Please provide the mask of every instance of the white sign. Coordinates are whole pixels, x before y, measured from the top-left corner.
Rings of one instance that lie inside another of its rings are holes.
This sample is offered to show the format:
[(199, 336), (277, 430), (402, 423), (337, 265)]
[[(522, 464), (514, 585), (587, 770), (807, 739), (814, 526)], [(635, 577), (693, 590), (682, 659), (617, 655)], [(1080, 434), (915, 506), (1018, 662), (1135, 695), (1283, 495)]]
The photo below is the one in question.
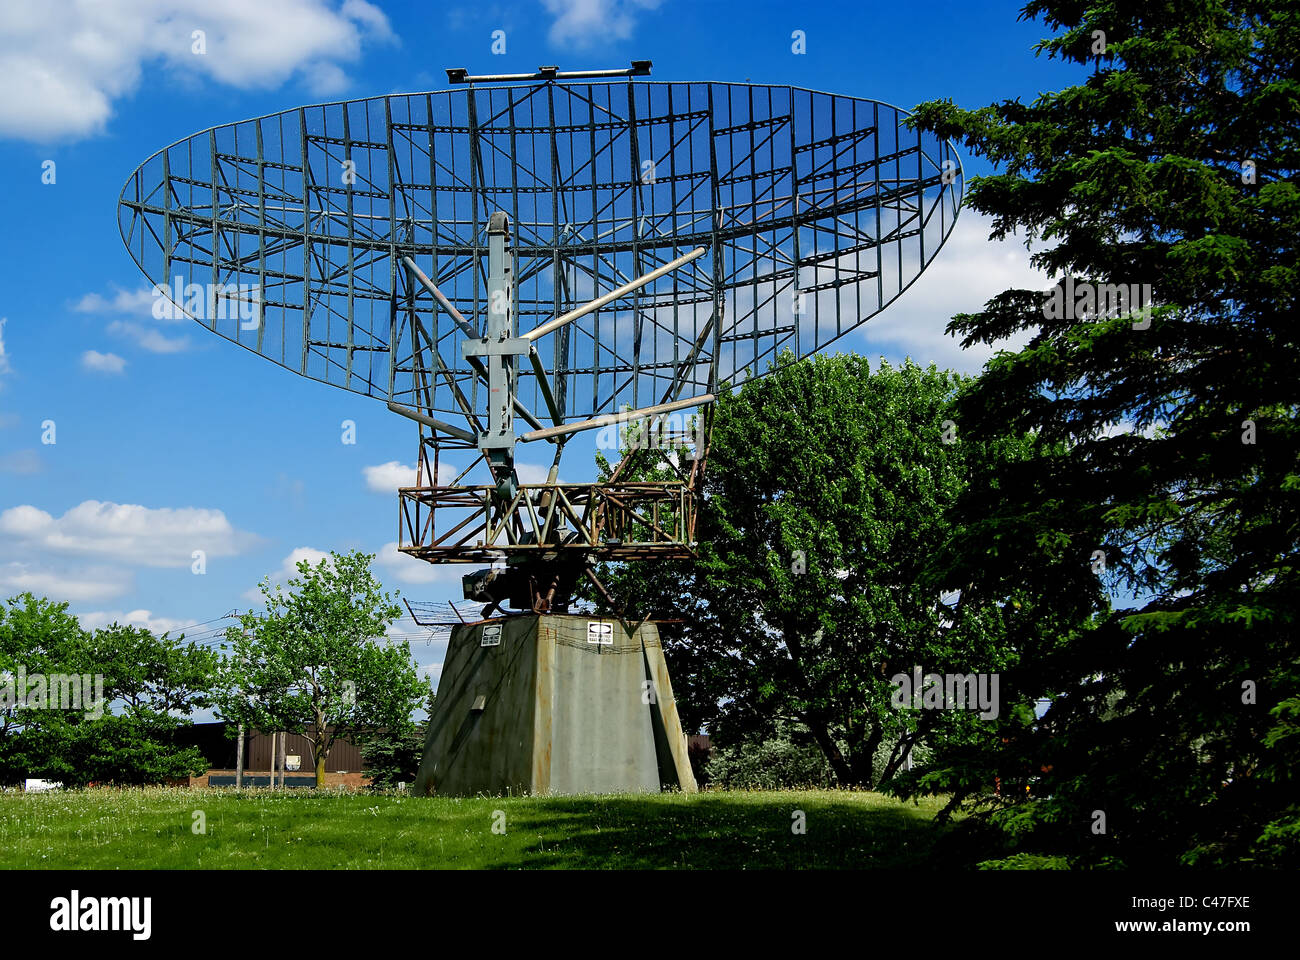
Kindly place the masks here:
[(301, 764), (301, 755), (285, 755), (285, 769), (288, 771), (299, 771)]
[(501, 634), (502, 628), (500, 624), (490, 624), (483, 627), (481, 638), (481, 647), (498, 646), (501, 642)]
[(596, 621), (589, 621), (587, 642), (591, 644), (608, 645), (613, 645), (613, 624)]

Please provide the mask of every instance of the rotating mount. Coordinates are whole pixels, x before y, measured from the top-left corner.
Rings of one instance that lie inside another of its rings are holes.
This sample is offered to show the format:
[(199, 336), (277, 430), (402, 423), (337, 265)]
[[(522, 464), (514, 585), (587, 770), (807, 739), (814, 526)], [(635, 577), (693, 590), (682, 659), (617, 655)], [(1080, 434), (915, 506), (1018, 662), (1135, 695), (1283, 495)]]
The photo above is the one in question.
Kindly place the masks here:
[[(437, 477), (437, 451), (455, 440), (473, 447), (490, 472), (492, 483), (478, 486), (431, 484), (400, 489), (403, 530), (412, 540), (398, 546), (402, 552), (436, 563), (492, 561), (494, 566), (463, 577), (464, 597), (488, 603), (485, 614), (505, 604), (539, 613), (566, 609), (577, 581), (586, 576), (604, 593), (590, 566), (598, 559), (693, 556), (695, 488), (704, 468), (708, 417), (693, 431), (665, 432), (658, 427), (665, 416), (713, 402), (712, 393), (566, 423), (534, 342), (704, 256), (701, 246), (516, 337), (513, 312), (514, 270), (508, 215), (498, 210), (487, 219), (486, 329), (480, 332), (408, 256), (403, 262), (411, 285), (423, 287), (462, 331), (461, 353), (485, 391), (485, 410), (477, 410), (460, 389), (455, 390), (468, 428), (453, 425), (389, 400), (388, 408), (420, 425), (420, 477)], [(605, 483), (559, 484), (556, 479), (565, 442), (576, 433), (610, 426), (631, 432), (633, 440), (652, 437), (691, 455), (670, 460), (679, 477), (674, 481), (624, 481), (619, 479), (641, 447), (636, 442)], [(515, 457), (515, 444), (546, 440), (554, 445), (554, 457), (545, 484), (520, 484)], [(518, 397), (518, 358), (527, 357), (550, 415), (551, 427), (543, 426)], [(433, 518), (439, 509), (469, 514), (440, 535)], [(513, 426), (516, 413), (533, 428), (517, 437)], [(423, 328), (411, 297), (409, 322), (412, 330)], [(446, 371), (435, 348), (430, 366)], [(439, 371), (416, 371), (418, 381)]]

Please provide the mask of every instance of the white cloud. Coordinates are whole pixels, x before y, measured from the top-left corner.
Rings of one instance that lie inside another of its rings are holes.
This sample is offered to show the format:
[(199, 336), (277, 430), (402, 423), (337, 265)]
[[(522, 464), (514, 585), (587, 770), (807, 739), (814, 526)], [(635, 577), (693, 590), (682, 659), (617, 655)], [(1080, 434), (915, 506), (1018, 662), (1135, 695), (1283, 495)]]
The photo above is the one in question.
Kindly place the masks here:
[(138, 346), (150, 352), (164, 354), (168, 354), (186, 351), (191, 344), (189, 336), (167, 337), (158, 330), (130, 321), (116, 320), (107, 325), (107, 331), (111, 334), (122, 336), (135, 341)]
[[(125, 290), (114, 286), (110, 295), (95, 293), (84, 294), (73, 305), (73, 311), (80, 313), (117, 313), (117, 319), (109, 321), (107, 329), (110, 335), (134, 342), (136, 346), (153, 354), (177, 354), (190, 349), (191, 343), (189, 336), (170, 336), (155, 326), (156, 323), (173, 324), (190, 319), (185, 311), (175, 310), (172, 300), (154, 292), (162, 287), (143, 287), (137, 290)], [(92, 350), (82, 355), (82, 364), (89, 369), (105, 369), (91, 366), (92, 360), (86, 359), (96, 351)], [(112, 373), (120, 373), (122, 369), (113, 369)]]
[[(0, 136), (43, 142), (101, 133), (112, 115), (114, 102), (138, 90), (145, 69), (161, 65), (175, 76), (219, 83), (240, 89), (274, 88), (299, 78), (313, 93), (334, 94), (348, 81), (340, 65), (357, 62), (364, 42), (394, 40), (387, 18), (377, 7), (362, 0), (346, 0), (340, 5), (330, 0), (227, 0), (217, 5), (208, 0), (115, 0), (114, 4), (69, 0), (44, 0), (38, 3), (6, 3), (0, 7), (0, 75), (6, 79), (6, 96), (0, 99)], [(203, 31), (204, 52), (197, 53), (194, 31)]]
[[(387, 543), (377, 552), (374, 567), (377, 578), (385, 582), (393, 581), (408, 585), (456, 584), (458, 598), (460, 578), (472, 568), (459, 564), (431, 564), (398, 552), (396, 541)], [(304, 559), (313, 566), (330, 556), (327, 552), (306, 546), (296, 548), (283, 560), (279, 568), (270, 575), (271, 583), (283, 585), (292, 577), (300, 576), (295, 564)], [(263, 597), (259, 587), (252, 587), (241, 595), (249, 603), (262, 603)]]
[(156, 616), (146, 609), (139, 609), (127, 612), (119, 611), (98, 611), (80, 614), (78, 618), (83, 628), (90, 630), (106, 627), (114, 623), (145, 628), (154, 633), (176, 633), (194, 621)]
[(375, 561), (381, 572), (385, 572), (400, 583), (412, 585), (459, 584), (463, 575), (477, 568), (470, 565), (460, 564), (432, 564), (399, 552), (396, 541), (385, 544), (379, 551)]
[(272, 579), (285, 580), (299, 575), (298, 564), (304, 560), (311, 566), (318, 566), (322, 560), (327, 560), (330, 556), (329, 552), (310, 547), (296, 547), (285, 557), (279, 570)]
[(56, 601), (65, 601), (74, 603), (105, 601), (124, 595), (134, 588), (130, 573), (119, 568), (90, 567), (77, 570), (57, 571), (31, 563), (11, 562), (0, 564), (0, 592), (6, 597), (29, 591), (38, 596), (44, 596)]
[[(154, 292), (162, 288), (147, 287), (129, 291), (115, 287), (110, 295), (92, 292), (83, 295), (71, 306), (74, 312), (82, 313), (119, 315), (105, 326), (108, 333), (134, 342), (139, 347), (150, 352), (164, 354), (183, 352), (192, 346), (189, 335), (169, 336), (156, 327), (154, 323), (173, 324), (189, 320), (189, 316), (183, 311), (174, 308), (172, 300)], [(160, 304), (167, 309), (158, 309)]]
[(119, 563), (158, 567), (185, 567), (193, 564), (193, 551), (203, 550), (208, 558), (236, 555), (256, 542), (254, 535), (236, 530), (220, 510), (196, 508), (149, 508), (139, 505), (86, 500), (57, 518), (35, 506), (23, 505), (0, 511), (0, 535), (27, 554), (34, 548), (65, 554), (105, 557)]
[(133, 291), (129, 291), (114, 287), (112, 295), (107, 297), (95, 292), (84, 294), (72, 307), (75, 312), (88, 313), (121, 313), (140, 314), (148, 316), (152, 315), (155, 296), (153, 288), (147, 287)]
[(545, 10), (555, 18), (547, 36), (553, 46), (577, 49), (591, 49), (606, 46), (612, 41), (629, 39), (634, 31), (638, 15), (644, 11), (658, 9), (661, 0), (542, 0)]
[[(362, 467), (362, 471), (367, 489), (372, 492), (393, 495), (400, 486), (413, 486), (418, 484), (417, 468), (413, 465), (407, 465), (399, 461), (390, 461), (382, 464)], [(439, 483), (447, 484), (459, 474), (459, 468), (445, 460), (440, 462), (438, 472)]]
[[(524, 484), (539, 484), (546, 483), (548, 479), (550, 466), (549, 464), (544, 465), (517, 461), (515, 467), (520, 482)], [(557, 482), (564, 483), (564, 479), (557, 475)]]
[[(280, 567), (268, 576), (272, 585), (286, 585), (288, 580), (300, 576), (300, 572), (297, 568), (298, 563), (305, 560), (309, 565), (314, 567), (330, 556), (329, 552), (306, 546), (293, 549), (282, 561)], [(262, 603), (264, 598), (259, 586), (254, 586), (244, 592), (241, 597), (251, 603)]]
[(397, 461), (390, 461), (386, 463), (362, 468), (367, 489), (373, 492), (388, 494), (393, 494), (400, 486), (413, 486), (416, 482), (416, 468)]
[(110, 352), (104, 354), (94, 350), (86, 350), (81, 357), (81, 365), (85, 370), (114, 374), (119, 374), (123, 372), (126, 362), (121, 356)]
[(969, 210), (963, 212), (935, 260), (905, 293), (862, 327), (858, 343), (849, 338), (836, 346), (870, 354), (881, 352), (908, 356), (921, 365), (930, 364), (976, 374), (997, 349), (1017, 349), (1029, 341), (1028, 333), (994, 347), (978, 344), (962, 351), (959, 339), (943, 332), (954, 314), (976, 312), (993, 296), (1009, 288), (1045, 290), (1051, 286), (1050, 278), (1032, 267), (1022, 241), (1012, 237), (1000, 242), (989, 241), (990, 219)]

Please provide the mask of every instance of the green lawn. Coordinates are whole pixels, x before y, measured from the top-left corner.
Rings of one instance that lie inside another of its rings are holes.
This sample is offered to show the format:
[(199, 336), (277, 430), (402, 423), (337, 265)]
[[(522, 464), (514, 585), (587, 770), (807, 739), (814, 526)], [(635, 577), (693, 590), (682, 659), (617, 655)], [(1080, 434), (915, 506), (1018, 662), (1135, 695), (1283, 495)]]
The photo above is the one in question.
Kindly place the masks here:
[[(933, 847), (946, 830), (931, 822), (940, 800), (907, 805), (877, 794), (818, 791), (636, 795), (548, 798), (417, 798), (393, 795), (167, 789), (97, 790), (0, 795), (0, 868), (750, 868), (879, 868), (957, 866), (939, 862)], [(794, 833), (795, 810), (805, 813), (806, 833)], [(194, 833), (196, 810), (206, 817), (206, 833)], [(504, 813), (504, 834), (492, 831), (498, 810)]]

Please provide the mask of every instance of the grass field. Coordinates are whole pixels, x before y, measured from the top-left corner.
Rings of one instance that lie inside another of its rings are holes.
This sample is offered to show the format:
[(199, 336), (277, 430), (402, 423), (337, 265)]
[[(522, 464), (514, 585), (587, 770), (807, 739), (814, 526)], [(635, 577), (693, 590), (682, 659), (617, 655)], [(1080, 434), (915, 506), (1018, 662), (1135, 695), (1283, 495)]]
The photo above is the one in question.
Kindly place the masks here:
[[(714, 868), (721, 869), (953, 867), (938, 861), (933, 849), (945, 830), (931, 822), (940, 801), (906, 804), (876, 794), (821, 791), (637, 795), (549, 798), (415, 798), (391, 795), (167, 789), (99, 790), (0, 795), (0, 868), (339, 868)], [(806, 833), (795, 833), (796, 811), (803, 811)], [(200, 811), (207, 832), (196, 832)]]

